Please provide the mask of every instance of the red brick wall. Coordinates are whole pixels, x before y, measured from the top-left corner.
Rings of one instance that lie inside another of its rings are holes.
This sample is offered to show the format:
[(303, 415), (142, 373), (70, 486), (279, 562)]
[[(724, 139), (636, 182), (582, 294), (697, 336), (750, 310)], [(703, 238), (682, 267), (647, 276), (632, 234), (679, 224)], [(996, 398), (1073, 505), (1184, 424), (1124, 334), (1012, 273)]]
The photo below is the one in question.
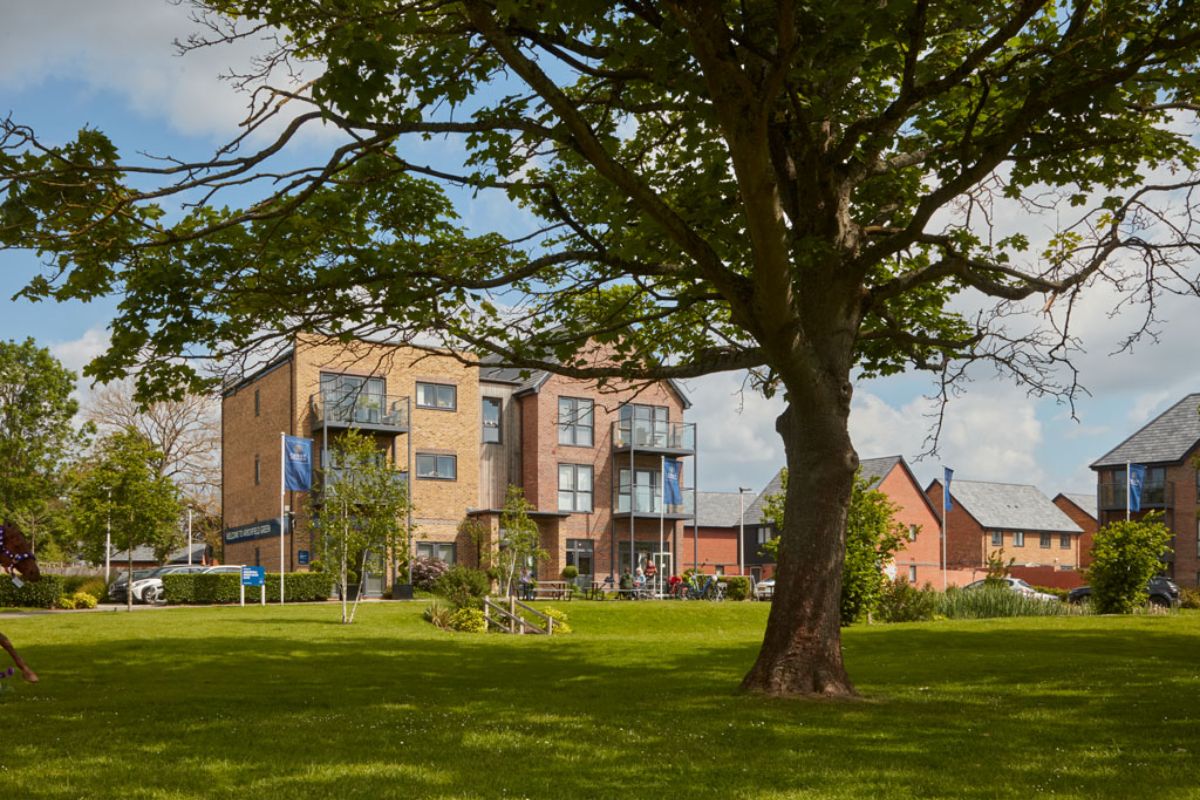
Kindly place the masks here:
[(1098, 522), (1092, 515), (1081, 509), (1064, 495), (1060, 494), (1054, 498), (1053, 503), (1084, 531), (1077, 542), (1078, 558), (1077, 562), (1081, 570), (1086, 568), (1091, 562), (1090, 552), (1098, 526)]
[(939, 588), (941, 583), (940, 522), (926, 501), (925, 496), (908, 471), (898, 464), (882, 479), (877, 488), (885, 494), (896, 507), (894, 519), (908, 531), (915, 524), (918, 529), (915, 541), (906, 540), (895, 556), (896, 577), (910, 580), (914, 566), (916, 573), (915, 585), (923, 585), (928, 582)]
[(1197, 471), (1193, 460), (1196, 456), (1197, 448), (1192, 448), (1181, 464), (1167, 468), (1166, 480), (1174, 482), (1174, 507), (1170, 523), (1176, 535), (1173, 543), (1174, 555), (1173, 578), (1183, 586), (1196, 587), (1200, 576), (1200, 555), (1198, 551), (1200, 533), (1198, 529)]
[[(985, 531), (963, 507), (961, 503), (955, 502), (947, 518), (947, 567), (953, 570), (974, 570), (986, 563), (985, 542)], [(934, 481), (927, 493), (934, 508), (940, 511), (942, 507), (942, 486), (940, 481)]]
[[(699, 527), (699, 561), (704, 572), (714, 572), (717, 566), (722, 566), (724, 574), (730, 575), (738, 574), (738, 528), (703, 526)], [(688, 525), (684, 537), (683, 547), (685, 564), (690, 567), (693, 559), (692, 543), (693, 539), (692, 528)]]
[(1058, 570), (1051, 566), (1026, 566), (1014, 565), (1010, 570), (1010, 576), (1023, 579), (1032, 585), (1064, 589), (1072, 589), (1085, 584), (1085, 578), (1081, 572), (1074, 570)]

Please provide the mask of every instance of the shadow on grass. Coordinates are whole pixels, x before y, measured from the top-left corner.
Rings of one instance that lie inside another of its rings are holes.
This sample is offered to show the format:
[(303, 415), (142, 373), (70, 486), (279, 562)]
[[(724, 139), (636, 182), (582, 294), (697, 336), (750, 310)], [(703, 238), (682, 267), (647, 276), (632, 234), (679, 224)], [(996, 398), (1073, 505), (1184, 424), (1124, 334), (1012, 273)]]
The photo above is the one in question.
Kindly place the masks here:
[[(662, 641), (445, 635), (411, 625), (322, 633), (310, 639), (215, 634), (112, 640), (100, 653), (94, 644), (29, 646), (49, 683), (23, 697), (22, 743), (5, 755), (18, 797), (102, 796), (133, 781), (142, 797), (372, 797), (643, 797), (718, 793), (727, 796), (902, 796), (983, 798), (1047, 793), (1080, 797), (1125, 796), (1130, 786), (1182, 794), (1193, 790), (1200, 698), (1200, 639), (1165, 626), (1152, 630), (893, 627), (847, 636), (847, 660), (869, 703), (838, 704), (773, 701), (733, 691), (758, 648), (752, 636), (735, 642), (692, 637)], [(257, 620), (264, 629), (287, 621)]]

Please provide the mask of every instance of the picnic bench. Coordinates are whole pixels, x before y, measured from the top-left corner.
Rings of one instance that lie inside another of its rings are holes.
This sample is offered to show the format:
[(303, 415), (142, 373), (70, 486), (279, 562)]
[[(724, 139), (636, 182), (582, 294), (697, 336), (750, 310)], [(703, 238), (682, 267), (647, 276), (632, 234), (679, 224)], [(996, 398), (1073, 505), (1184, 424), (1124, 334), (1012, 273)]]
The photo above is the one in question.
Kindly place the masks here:
[(533, 600), (542, 599), (571, 600), (573, 594), (572, 589), (572, 583), (565, 581), (538, 581), (532, 590)]

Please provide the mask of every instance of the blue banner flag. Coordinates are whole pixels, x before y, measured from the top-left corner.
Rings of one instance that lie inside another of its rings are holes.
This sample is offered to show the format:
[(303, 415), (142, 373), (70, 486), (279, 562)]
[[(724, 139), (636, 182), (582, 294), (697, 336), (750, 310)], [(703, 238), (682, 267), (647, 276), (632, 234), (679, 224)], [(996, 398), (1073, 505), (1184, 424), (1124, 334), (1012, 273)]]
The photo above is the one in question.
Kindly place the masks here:
[(951, 493), (951, 483), (954, 472), (953, 469), (944, 467), (943, 508), (946, 513), (953, 509), (953, 505)]
[(312, 483), (312, 439), (300, 437), (285, 436), (283, 444), (284, 450), (285, 489), (293, 491), (309, 491)]
[(679, 459), (665, 459), (664, 464), (665, 473), (664, 492), (664, 504), (669, 505), (681, 505), (683, 501), (680, 480), (682, 464)]
[(1141, 500), (1147, 466), (1139, 464), (1130, 464), (1128, 468), (1128, 507), (1131, 512), (1139, 512), (1141, 508)]

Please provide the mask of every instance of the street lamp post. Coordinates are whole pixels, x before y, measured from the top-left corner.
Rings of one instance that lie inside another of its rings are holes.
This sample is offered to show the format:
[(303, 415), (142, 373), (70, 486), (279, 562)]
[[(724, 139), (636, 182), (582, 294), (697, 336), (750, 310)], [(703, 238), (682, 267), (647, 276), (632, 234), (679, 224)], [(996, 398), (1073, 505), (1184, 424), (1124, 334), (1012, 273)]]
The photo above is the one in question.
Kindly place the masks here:
[(108, 502), (106, 508), (106, 528), (105, 551), (105, 581), (107, 585), (110, 581), (111, 563), (111, 488), (107, 489)]
[(739, 575), (745, 575), (744, 548), (744, 497), (746, 492), (753, 491), (749, 488), (743, 487), (739, 487), (739, 529), (738, 552), (738, 563)]
[(193, 563), (192, 544), (192, 507), (189, 505), (187, 509), (187, 563), (190, 567)]

